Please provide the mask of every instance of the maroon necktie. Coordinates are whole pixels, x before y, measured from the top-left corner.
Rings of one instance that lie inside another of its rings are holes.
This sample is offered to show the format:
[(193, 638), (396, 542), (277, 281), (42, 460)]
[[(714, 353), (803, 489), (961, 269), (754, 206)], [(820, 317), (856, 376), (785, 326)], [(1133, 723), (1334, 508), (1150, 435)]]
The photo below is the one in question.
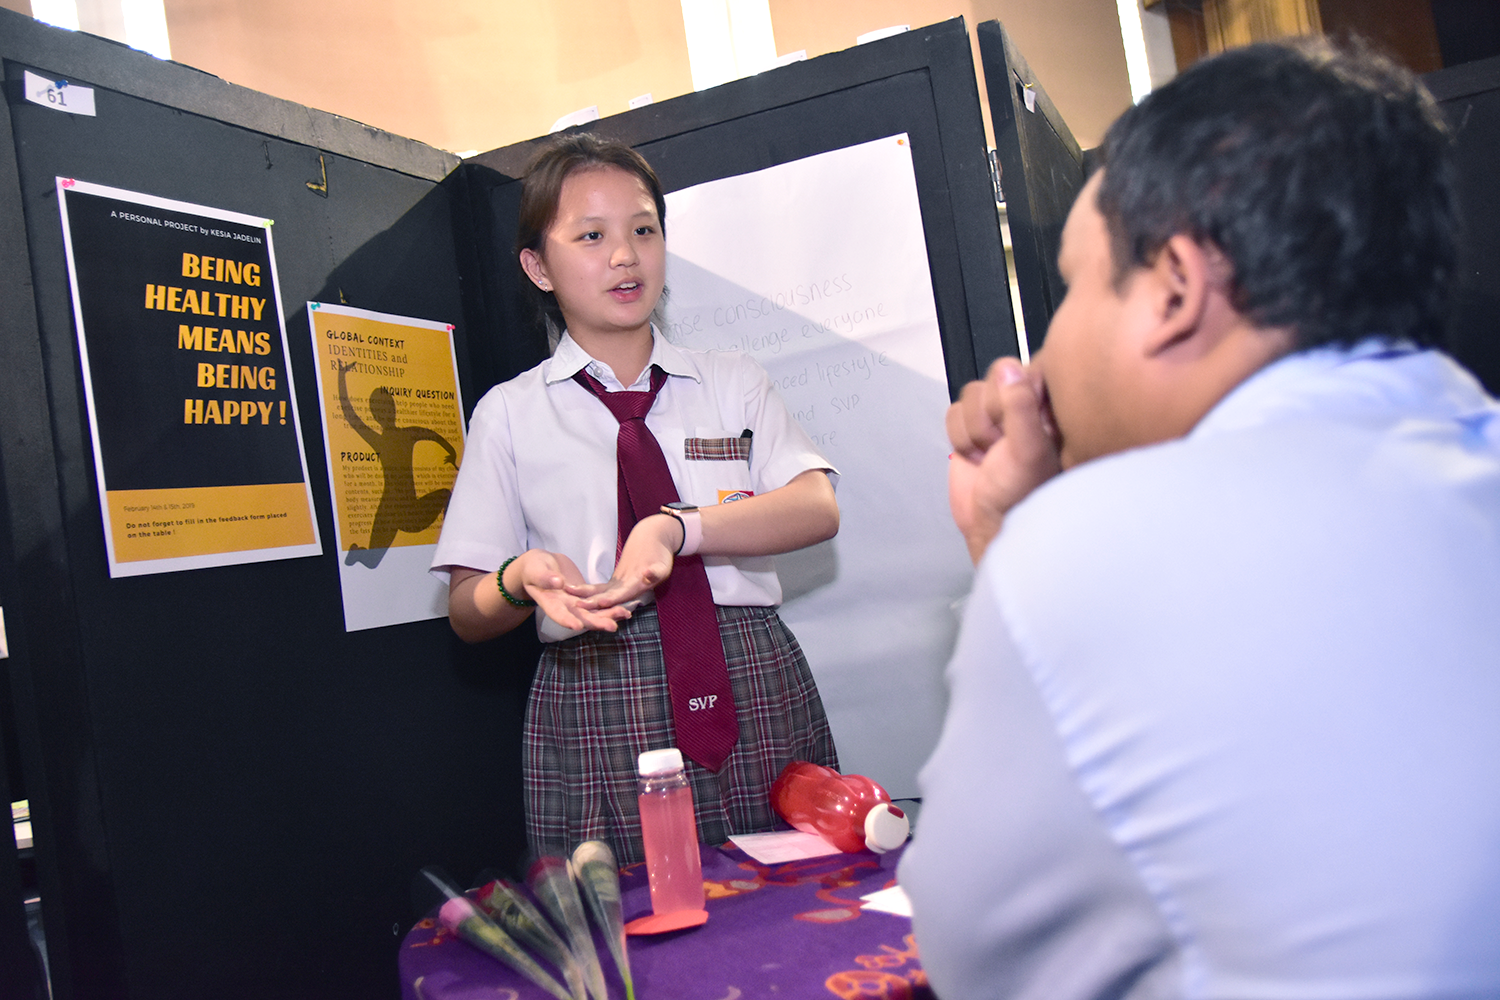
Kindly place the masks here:
[[(677, 556), (670, 577), (655, 588), (662, 648), (678, 745), (684, 754), (712, 772), (718, 772), (738, 740), (737, 718), (712, 593), (700, 556)], [(631, 529), (642, 518), (659, 512), (662, 505), (680, 500), (662, 449), (644, 421), (667, 377), (661, 369), (653, 366), (650, 391), (609, 392), (583, 369), (573, 377), (600, 399), (620, 423), (617, 439), (618, 528), (617, 555)]]

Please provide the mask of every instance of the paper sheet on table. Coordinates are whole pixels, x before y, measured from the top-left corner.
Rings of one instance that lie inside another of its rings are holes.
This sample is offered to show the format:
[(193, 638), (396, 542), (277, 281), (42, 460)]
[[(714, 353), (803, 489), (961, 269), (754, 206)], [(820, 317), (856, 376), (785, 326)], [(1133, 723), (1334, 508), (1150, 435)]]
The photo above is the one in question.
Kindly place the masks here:
[(816, 835), (794, 830), (731, 836), (731, 843), (762, 864), (776, 864), (840, 853), (839, 849)]
[(912, 914), (911, 903), (903, 889), (898, 885), (859, 897), (864, 903), (862, 909), (889, 913), (910, 918)]

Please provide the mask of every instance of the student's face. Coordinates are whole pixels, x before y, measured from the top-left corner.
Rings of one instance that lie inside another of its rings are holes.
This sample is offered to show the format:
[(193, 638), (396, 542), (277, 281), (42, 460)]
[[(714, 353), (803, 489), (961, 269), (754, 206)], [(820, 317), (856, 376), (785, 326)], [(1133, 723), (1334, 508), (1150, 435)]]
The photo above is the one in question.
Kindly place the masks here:
[(649, 318), (664, 288), (666, 248), (652, 195), (638, 177), (619, 168), (608, 166), (576, 170), (562, 184), (556, 216), (544, 239), (540, 256), (533, 255), (526, 271), (539, 286), (554, 292), (570, 332), (576, 338), (636, 331), (649, 327)]
[(1044, 345), (1033, 360), (1042, 370), (1049, 402), (1061, 437), (1064, 468), (1145, 443), (1142, 417), (1152, 404), (1143, 384), (1144, 360), (1138, 347), (1142, 325), (1152, 317), (1137, 270), (1117, 289), (1114, 284), (1111, 246), (1106, 222), (1096, 205), (1097, 194), (1103, 175), (1100, 171), (1084, 186), (1071, 210), (1064, 228), (1058, 262), (1067, 290), (1050, 323)]

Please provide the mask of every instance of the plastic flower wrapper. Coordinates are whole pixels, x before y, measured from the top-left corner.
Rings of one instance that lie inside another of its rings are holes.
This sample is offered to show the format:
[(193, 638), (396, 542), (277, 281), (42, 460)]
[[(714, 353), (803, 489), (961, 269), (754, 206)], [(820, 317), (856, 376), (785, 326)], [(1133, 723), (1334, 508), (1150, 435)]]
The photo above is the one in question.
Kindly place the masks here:
[(571, 950), (583, 969), (589, 993), (597, 1000), (608, 1000), (602, 969), (577, 889), (573, 882), (568, 863), (563, 857), (541, 856), (532, 863), (528, 871), (528, 884), (552, 919), (566, 932)]
[(593, 840), (578, 845), (572, 857), (572, 869), (580, 887), (581, 894), (606, 940), (626, 990), (627, 1000), (634, 1000), (633, 982), (629, 964), (622, 908), (618, 866), (611, 848), (603, 841)]
[(439, 910), (439, 919), (443, 926), (468, 943), (495, 958), (521, 974), (559, 1000), (575, 1000), (534, 958), (493, 921), (448, 878), (439, 870), (429, 867), (421, 869), (421, 875), (438, 897), (444, 899)]
[(481, 888), (477, 890), (477, 903), (490, 917), (514, 938), (529, 946), (549, 961), (561, 971), (575, 1000), (585, 1000), (584, 972), (567, 944), (519, 889), (492, 871), (487, 871), (480, 874)]

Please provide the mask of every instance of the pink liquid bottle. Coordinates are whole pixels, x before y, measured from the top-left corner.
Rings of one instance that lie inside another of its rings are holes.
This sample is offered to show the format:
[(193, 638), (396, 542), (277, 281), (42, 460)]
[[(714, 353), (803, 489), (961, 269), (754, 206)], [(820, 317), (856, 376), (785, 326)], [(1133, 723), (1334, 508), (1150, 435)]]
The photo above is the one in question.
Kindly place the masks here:
[(692, 792), (684, 772), (681, 752), (676, 747), (641, 753), (638, 760), (640, 818), (653, 912), (658, 915), (687, 911), (705, 911), (705, 896)]
[(862, 775), (842, 775), (831, 768), (802, 761), (792, 761), (781, 773), (772, 788), (772, 807), (796, 829), (819, 836), (843, 852), (856, 852), (863, 849), (884, 853), (903, 844), (909, 833), (909, 821), (901, 809), (891, 804), (889, 795), (879, 784)]

